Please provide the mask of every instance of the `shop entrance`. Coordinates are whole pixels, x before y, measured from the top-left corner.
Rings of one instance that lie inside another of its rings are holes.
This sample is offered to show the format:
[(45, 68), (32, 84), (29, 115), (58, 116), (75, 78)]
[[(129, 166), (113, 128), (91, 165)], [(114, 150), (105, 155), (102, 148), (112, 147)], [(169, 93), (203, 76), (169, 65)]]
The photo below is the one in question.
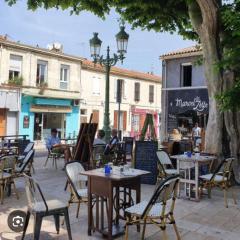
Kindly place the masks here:
[(34, 122), (34, 140), (44, 140), (48, 138), (48, 136), (50, 136), (52, 127), (53, 128), (56, 128), (58, 131), (58, 137), (61, 138), (65, 138), (66, 136), (66, 131), (65, 133), (66, 127), (66, 114), (62, 113), (35, 113)]
[(6, 109), (0, 109), (0, 136), (2, 136), (6, 134)]

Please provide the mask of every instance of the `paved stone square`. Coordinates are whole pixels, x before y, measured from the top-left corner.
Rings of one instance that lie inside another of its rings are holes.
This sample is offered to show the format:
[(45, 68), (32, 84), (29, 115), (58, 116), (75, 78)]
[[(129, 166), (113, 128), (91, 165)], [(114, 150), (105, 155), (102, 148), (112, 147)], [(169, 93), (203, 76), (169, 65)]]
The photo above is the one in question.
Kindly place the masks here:
[[(177, 223), (181, 236), (183, 240), (240, 240), (240, 187), (233, 188), (237, 194), (238, 205), (234, 205), (229, 193), (229, 208), (224, 208), (223, 193), (219, 191), (213, 191), (212, 199), (208, 199), (205, 195), (200, 202), (195, 202), (182, 199), (177, 199), (175, 213)], [(58, 165), (58, 170), (54, 170), (50, 160), (46, 168), (43, 167), (45, 156), (35, 157), (35, 168), (36, 172), (34, 176), (39, 182), (45, 194), (50, 198), (57, 198), (68, 201), (69, 193), (64, 191), (64, 187), (66, 180), (65, 172), (61, 170), (63, 166), (63, 160), (59, 160)], [(13, 193), (11, 197), (6, 197), (3, 205), (0, 205), (0, 240), (21, 239), (21, 234), (12, 232), (7, 225), (7, 217), (10, 212), (14, 210), (26, 210), (26, 199), (23, 179), (17, 179), (16, 182), (20, 198), (18, 201)], [(70, 206), (69, 210), (72, 234), (74, 240), (81, 239), (81, 240), (90, 239), (102, 239), (101, 235), (95, 232), (90, 238), (87, 234), (87, 205), (81, 205), (80, 214), (77, 220), (75, 216), (76, 212), (76, 204)], [(68, 239), (65, 226), (61, 226), (59, 235), (56, 234), (53, 218), (48, 217), (43, 220), (40, 239), (44, 240), (51, 239), (61, 240)], [(150, 240), (161, 239), (161, 232), (154, 226), (148, 224), (146, 232), (146, 239)], [(149, 199), (155, 186), (147, 185), (142, 185), (142, 199)], [(25, 240), (29, 240), (33, 239), (32, 230), (33, 232), (33, 218), (31, 217)], [(129, 239), (140, 239), (140, 234), (136, 232), (136, 227), (132, 226), (130, 229)], [(168, 226), (167, 231), (169, 240), (176, 239), (172, 226)], [(124, 239), (124, 236), (122, 236), (116, 239)]]

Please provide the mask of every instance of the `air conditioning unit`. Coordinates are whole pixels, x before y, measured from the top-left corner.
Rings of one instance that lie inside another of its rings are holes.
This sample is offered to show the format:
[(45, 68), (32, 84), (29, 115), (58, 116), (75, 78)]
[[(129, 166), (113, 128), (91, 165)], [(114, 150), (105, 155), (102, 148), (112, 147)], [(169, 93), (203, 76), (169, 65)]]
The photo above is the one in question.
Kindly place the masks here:
[(73, 106), (80, 106), (80, 100), (76, 99), (74, 100), (73, 101)]

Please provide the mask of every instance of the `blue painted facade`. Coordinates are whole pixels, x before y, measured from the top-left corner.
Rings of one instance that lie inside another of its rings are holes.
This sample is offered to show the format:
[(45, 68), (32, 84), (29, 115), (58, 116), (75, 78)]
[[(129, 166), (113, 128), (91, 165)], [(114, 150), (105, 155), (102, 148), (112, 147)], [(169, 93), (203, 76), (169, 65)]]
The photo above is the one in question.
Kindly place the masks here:
[[(29, 138), (31, 141), (34, 140), (34, 123), (35, 113), (30, 111), (31, 107), (32, 104), (42, 106), (46, 105), (51, 106), (67, 106), (72, 108), (72, 112), (70, 113), (65, 113), (66, 115), (66, 127), (65, 132), (66, 137), (70, 136), (72, 137), (75, 133), (75, 137), (78, 134), (80, 122), (80, 118), (79, 107), (77, 106), (72, 106), (71, 102), (73, 101), (67, 99), (63, 99), (45, 98), (22, 95), (21, 102), (21, 110), (19, 120), (19, 134), (25, 134), (29, 135)], [(28, 128), (24, 127), (24, 117), (25, 117), (28, 116), (29, 120), (29, 124)]]

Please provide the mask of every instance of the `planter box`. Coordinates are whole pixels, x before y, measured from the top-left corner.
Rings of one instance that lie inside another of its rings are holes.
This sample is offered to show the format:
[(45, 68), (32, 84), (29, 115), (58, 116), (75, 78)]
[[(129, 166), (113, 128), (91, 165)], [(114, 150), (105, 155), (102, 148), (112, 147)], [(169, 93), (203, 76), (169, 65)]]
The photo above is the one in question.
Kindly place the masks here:
[(156, 153), (158, 149), (158, 143), (155, 141), (136, 141), (135, 146), (135, 168), (151, 172), (151, 174), (145, 175), (141, 177), (141, 183), (146, 184), (150, 184), (154, 185), (156, 183), (157, 179), (158, 172), (157, 163), (157, 155)]

